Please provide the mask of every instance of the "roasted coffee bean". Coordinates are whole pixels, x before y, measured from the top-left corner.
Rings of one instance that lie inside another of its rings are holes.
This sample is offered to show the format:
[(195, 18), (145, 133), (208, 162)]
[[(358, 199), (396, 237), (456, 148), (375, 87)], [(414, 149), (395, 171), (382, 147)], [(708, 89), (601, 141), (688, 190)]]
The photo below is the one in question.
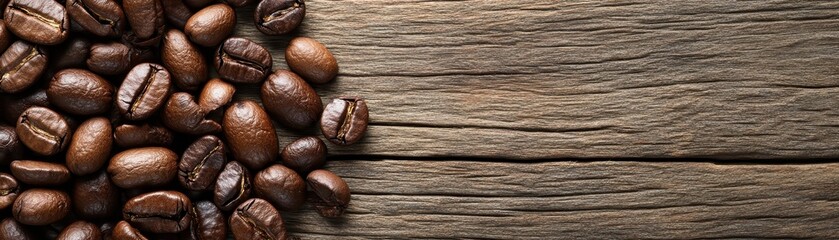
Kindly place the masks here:
[(114, 240), (147, 240), (147, 238), (137, 229), (132, 226), (126, 221), (119, 221), (115, 226), (113, 230), (112, 236)]
[(350, 191), (348, 186), (344, 180), (330, 171), (320, 169), (312, 172), (307, 176), (308, 187), (312, 189), (316, 195), (312, 204), (321, 216), (331, 218), (336, 218), (343, 214), (343, 213), (348, 206), (350, 201)]
[(302, 178), (293, 170), (279, 164), (275, 164), (257, 173), (254, 178), (254, 188), (258, 196), (269, 201), (281, 210), (286, 211), (295, 210), (299, 208), (305, 201), (306, 184)]
[(11, 124), (16, 124), (19, 117), (24, 111), (31, 107), (36, 106), (48, 107), (49, 103), (45, 89), (39, 88), (17, 94), (2, 94), (0, 97), (5, 104), (5, 108), (0, 108), (6, 121)]
[(243, 164), (253, 170), (260, 170), (277, 160), (279, 152), (279, 144), (276, 132), (267, 113), (255, 102), (248, 100), (235, 102), (225, 111), (223, 123), (223, 129), (230, 148), (233, 154), (235, 160), (242, 162)]
[(49, 68), (56, 70), (60, 70), (70, 68), (85, 68), (85, 62), (90, 55), (90, 48), (93, 43), (86, 38), (75, 37), (77, 38), (72, 38), (65, 42), (56, 49), (54, 48), (50, 54), (51, 58)]
[(272, 239), (283, 240), (288, 238), (282, 217), (278, 211), (268, 202), (262, 199), (256, 198), (248, 200), (237, 207), (229, 219), (231, 231), (235, 240), (260, 239)]
[(13, 160), (17, 158), (21, 157), (22, 151), (22, 145), (13, 127), (2, 125), (0, 125), (0, 166), (6, 166)]
[(143, 120), (149, 117), (159, 109), (164, 103), (169, 95), (171, 87), (170, 74), (163, 66), (156, 64), (148, 63), (144, 63), (138, 65), (131, 70), (125, 78), (117, 93), (117, 106), (123, 116), (130, 120)]
[(251, 4), (257, 0), (223, 0), (224, 2), (233, 7), (243, 7), (247, 5)]
[(103, 222), (99, 227), (99, 229), (101, 233), (103, 238), (101, 239), (106, 240), (112, 240), (113, 238), (113, 231), (115, 227), (116, 223), (112, 222)]
[(30, 229), (10, 217), (9, 217), (4, 219), (0, 223), (0, 239), (15, 240), (33, 240), (37, 239)]
[(181, 186), (193, 191), (204, 191), (212, 188), (219, 173), (227, 162), (224, 143), (217, 136), (207, 135), (193, 142), (186, 150), (180, 160), (178, 170), (178, 176)]
[(65, 69), (56, 73), (50, 82), (47, 91), (48, 98), (51, 104), (68, 113), (78, 115), (96, 115), (106, 113), (112, 105), (114, 89), (108, 81), (92, 72), (81, 69)]
[(313, 125), (318, 121), (323, 107), (321, 99), (314, 90), (301, 78), (292, 72), (285, 70), (278, 70), (272, 74), (268, 78), (263, 84), (261, 89), (260, 96), (265, 107), (272, 117), (281, 124), (292, 129), (301, 130)]
[(207, 65), (202, 54), (198, 48), (192, 44), (184, 33), (176, 29), (170, 29), (165, 34), (161, 51), (162, 63), (171, 74), (175, 85), (181, 89), (188, 91), (193, 91), (198, 89), (207, 81), (208, 75)]
[(153, 146), (168, 146), (172, 144), (174, 135), (170, 130), (164, 127), (147, 124), (140, 125), (126, 124), (117, 126), (114, 131), (114, 139), (117, 145), (124, 148), (129, 148)]
[(76, 178), (72, 191), (72, 197), (75, 213), (82, 218), (90, 220), (102, 220), (114, 217), (120, 209), (120, 190), (110, 180), (108, 175), (104, 170), (87, 176)]
[(139, 229), (155, 233), (176, 233), (189, 228), (190, 222), (192, 218), (188, 213), (192, 206), (191, 202), (187, 196), (177, 191), (158, 191), (140, 195), (127, 201), (123, 209), (123, 218)]
[(15, 93), (20, 92), (29, 87), (38, 79), (47, 67), (47, 53), (43, 48), (23, 41), (15, 41), (0, 57), (0, 86), (0, 91), (8, 93)]
[(11, 0), (5, 9), (4, 18), (6, 25), (12, 33), (24, 40), (37, 44), (44, 45), (55, 45), (64, 41), (69, 34), (70, 20), (63, 5), (55, 1), (43, 0)]
[(109, 159), (113, 142), (113, 136), (111, 124), (106, 117), (96, 117), (88, 120), (82, 123), (77, 129), (74, 134), (66, 155), (66, 161), (67, 167), (74, 175), (84, 175), (96, 172), (103, 168)]
[(225, 240), (227, 235), (227, 226), (225, 217), (221, 211), (210, 201), (202, 201), (200, 202), (194, 203), (189, 213), (192, 219), (189, 229), (183, 232), (184, 237), (182, 238), (193, 240)]
[(55, 240), (100, 240), (103, 238), (102, 234), (97, 226), (91, 223), (83, 221), (76, 221), (64, 228), (59, 234)]
[(183, 30), (186, 23), (188, 19), (192, 16), (193, 12), (188, 8), (182, 0), (161, 0), (162, 5), (165, 12), (165, 16), (169, 24), (181, 30)]
[(217, 178), (214, 190), (214, 203), (221, 209), (228, 212), (233, 210), (237, 206), (244, 201), (248, 199), (252, 190), (251, 177), (248, 170), (241, 164), (235, 161), (230, 161), (224, 168)]
[(23, 224), (41, 226), (54, 223), (62, 219), (69, 214), (71, 201), (68, 195), (63, 192), (55, 190), (34, 188), (24, 191), (18, 196), (13, 205), (12, 214), (17, 221)]
[(213, 120), (205, 118), (207, 114), (201, 108), (195, 101), (192, 95), (184, 92), (180, 92), (172, 95), (169, 99), (164, 109), (162, 117), (165, 125), (169, 128), (177, 132), (196, 135), (200, 135), (214, 133), (221, 131), (221, 125)]
[(314, 84), (322, 84), (330, 82), (337, 76), (339, 69), (337, 61), (330, 51), (321, 43), (313, 39), (305, 37), (297, 37), (291, 40), (285, 52), (285, 58), (291, 70), (303, 77), (307, 81)]
[[(5, 21), (0, 21), (0, 52), (5, 52), (8, 47), (12, 44), (13, 40), (13, 34), (9, 31), (7, 25), (6, 27)], [(6, 5), (5, 4), (1, 5), (0, 6), (0, 7), (4, 7)], [(2, 4), (3, 0), (0, 0), (0, 4)]]
[(112, 37), (120, 35), (124, 31), (126, 22), (124, 13), (119, 3), (114, 0), (67, 0), (66, 4), (66, 8), (70, 17), (84, 29), (93, 34), (102, 37)]
[(12, 175), (21, 182), (26, 184), (40, 186), (57, 186), (65, 183), (70, 179), (71, 175), (68, 169), (62, 164), (38, 161), (24, 160), (15, 160), (10, 164), (10, 168)]
[(272, 67), (272, 58), (268, 50), (256, 43), (244, 38), (233, 37), (224, 41), (219, 47), (216, 53), (214, 63), (219, 75), (224, 79), (231, 82), (240, 83), (260, 83), (266, 78), (271, 71)]
[(201, 46), (210, 47), (216, 46), (226, 39), (232, 34), (235, 27), (236, 21), (235, 11), (229, 6), (225, 4), (215, 4), (204, 8), (192, 15), (188, 20), (185, 26), (185, 32), (193, 42)]
[(132, 29), (131, 33), (134, 39), (133, 43), (146, 47), (151, 46), (156, 46), (161, 38), (164, 31), (165, 25), (164, 11), (160, 0), (123, 0), (122, 2), (124, 11), (127, 19)]
[(177, 154), (166, 148), (158, 147), (146, 147), (127, 150), (119, 153), (112, 157), (107, 169), (114, 184), (122, 188), (135, 188), (159, 186), (168, 183), (174, 179), (177, 173)]
[(18, 196), (20, 189), (20, 187), (17, 181), (12, 175), (5, 173), (0, 172), (0, 210), (4, 210), (10, 207)]
[(18, 120), (16, 128), (16, 132), (22, 143), (37, 154), (48, 156), (56, 154), (64, 150), (69, 144), (72, 133), (70, 126), (65, 117), (47, 108), (35, 106), (28, 109), (22, 113)]
[(298, 27), (305, 16), (306, 9), (304, 0), (263, 0), (258, 4), (254, 14), (254, 22), (258, 30), (263, 33), (269, 35), (279, 35), (289, 33)]
[(350, 145), (360, 140), (366, 131), (368, 122), (368, 109), (365, 100), (357, 97), (341, 97), (335, 99), (325, 108), (321, 117), (321, 129), (324, 137), (334, 144), (343, 145)]
[(154, 58), (154, 55), (151, 51), (132, 47), (118, 42), (111, 42), (109, 43), (97, 43), (92, 45), (90, 49), (90, 56), (86, 61), (87, 67), (93, 72), (104, 75), (120, 75), (125, 73), (134, 66), (142, 62), (148, 61)]
[(198, 105), (203, 111), (207, 113), (215, 111), (225, 106), (231, 102), (236, 91), (234, 86), (215, 77), (206, 83), (199, 96)]
[(298, 173), (304, 176), (313, 170), (321, 168), (325, 163), (327, 151), (327, 147), (321, 139), (309, 135), (308, 137), (301, 137), (290, 143), (284, 148), (281, 154), (282, 164), (294, 170)]

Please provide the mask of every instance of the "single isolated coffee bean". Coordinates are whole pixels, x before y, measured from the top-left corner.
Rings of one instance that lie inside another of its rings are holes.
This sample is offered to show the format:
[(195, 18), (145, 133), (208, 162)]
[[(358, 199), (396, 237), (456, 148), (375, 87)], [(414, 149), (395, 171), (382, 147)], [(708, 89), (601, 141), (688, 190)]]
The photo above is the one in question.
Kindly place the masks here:
[(284, 148), (281, 154), (282, 164), (294, 170), (298, 173), (304, 176), (314, 170), (321, 168), (325, 163), (327, 151), (327, 146), (319, 138), (311, 136), (301, 137), (290, 143)]
[(343, 145), (350, 145), (360, 140), (366, 131), (369, 117), (368, 110), (365, 100), (357, 97), (341, 97), (335, 99), (325, 108), (321, 117), (321, 129), (324, 137), (334, 144)]
[(55, 45), (64, 41), (69, 34), (70, 20), (66, 11), (63, 5), (55, 1), (41, 0), (11, 0), (5, 8), (4, 17), (5, 22), (10, 31), (20, 38), (33, 43), (43, 45)]
[(117, 145), (124, 148), (130, 148), (154, 146), (168, 146), (172, 144), (175, 135), (167, 128), (161, 126), (151, 125), (146, 123), (141, 125), (127, 124), (123, 124), (116, 127), (114, 131), (114, 139)]
[(243, 165), (236, 161), (230, 161), (224, 168), (216, 180), (216, 184), (214, 190), (214, 202), (221, 210), (228, 212), (233, 210), (237, 206), (249, 198), (252, 189), (252, 185), (250, 173)]
[(131, 31), (134, 39), (133, 43), (146, 47), (157, 45), (164, 31), (165, 25), (164, 11), (160, 0), (123, 0), (122, 2), (124, 11), (127, 19), (132, 29)]
[(188, 228), (192, 219), (188, 213), (192, 206), (191, 202), (187, 196), (177, 191), (158, 191), (140, 195), (127, 201), (123, 209), (123, 218), (139, 229), (155, 233), (177, 233)]
[(236, 83), (260, 83), (267, 77), (272, 68), (272, 58), (268, 50), (256, 43), (244, 38), (233, 37), (224, 41), (219, 47), (216, 53), (214, 63), (219, 75), (225, 80)]
[(114, 37), (122, 34), (125, 28), (126, 20), (122, 9), (118, 2), (114, 0), (66, 0), (66, 8), (70, 17), (84, 29), (92, 34), (102, 37)]
[(236, 17), (234, 9), (226, 4), (215, 4), (204, 8), (192, 15), (188, 20), (185, 26), (185, 33), (196, 44), (206, 47), (212, 47), (218, 45), (232, 34), (236, 23)]
[(260, 94), (263, 103), (266, 109), (274, 119), (284, 126), (297, 130), (301, 130), (311, 126), (317, 123), (323, 108), (321, 99), (314, 90), (301, 78), (298, 75), (286, 70), (277, 70), (263, 83)]
[(215, 77), (206, 83), (199, 96), (198, 103), (203, 112), (209, 113), (218, 110), (227, 105), (231, 102), (236, 91), (234, 86)]
[(279, 144), (275, 129), (268, 115), (256, 102), (248, 100), (235, 102), (225, 111), (223, 123), (223, 128), (226, 138), (235, 160), (239, 161), (252, 170), (260, 170), (277, 160), (279, 152)]
[(92, 118), (82, 123), (77, 129), (74, 134), (66, 155), (66, 161), (67, 167), (74, 175), (85, 175), (93, 173), (102, 169), (109, 159), (113, 142), (113, 135), (110, 121), (107, 118), (101, 117)]
[(28, 88), (35, 83), (47, 67), (47, 53), (42, 47), (22, 41), (15, 41), (0, 57), (0, 91), (7, 93), (18, 93)]
[(178, 29), (183, 30), (188, 19), (192, 16), (193, 12), (185, 4), (182, 0), (161, 0), (162, 5), (164, 10), (166, 19), (170, 25), (175, 27)]
[(225, 146), (221, 139), (215, 136), (207, 135), (193, 142), (186, 150), (180, 160), (178, 169), (178, 178), (181, 185), (191, 191), (203, 191), (211, 189), (216, 179), (223, 168), (227, 161), (225, 150)]
[[(0, 52), (5, 52), (8, 47), (12, 44), (13, 40), (13, 35), (5, 24), (5, 21), (0, 21)], [(1, 5), (0, 6), (1, 7), (5, 7), (6, 5), (5, 4)], [(3, 0), (0, 0), (0, 4), (2, 4)]]
[(170, 94), (171, 88), (170, 74), (163, 66), (151, 63), (144, 63), (136, 66), (129, 72), (119, 89), (117, 93), (117, 106), (123, 116), (130, 120), (138, 121), (148, 118), (162, 106)]
[(140, 63), (152, 60), (155, 57), (152, 51), (135, 48), (118, 42), (111, 42), (109, 43), (95, 43), (90, 48), (90, 56), (86, 61), (87, 67), (93, 72), (104, 75), (120, 75), (125, 73), (134, 66)]
[(6, 121), (11, 124), (15, 124), (19, 117), (27, 109), (34, 106), (49, 107), (49, 103), (45, 89), (41, 88), (33, 89), (17, 94), (4, 94), (0, 95), (0, 102), (4, 102), (6, 104), (4, 108), (0, 108), (0, 112), (2, 112)]
[(184, 33), (176, 29), (170, 29), (165, 34), (161, 51), (162, 64), (168, 69), (176, 86), (187, 91), (193, 91), (198, 89), (207, 81), (208, 75), (207, 65), (202, 54), (198, 48), (192, 44)]
[(279, 212), (268, 202), (262, 199), (254, 198), (246, 201), (237, 207), (230, 217), (230, 226), (234, 239), (240, 240), (251, 239), (274, 239), (283, 240), (288, 238), (282, 217)]
[(322, 84), (330, 82), (337, 76), (339, 69), (337, 61), (330, 51), (321, 43), (313, 39), (305, 37), (297, 37), (292, 39), (285, 52), (285, 58), (291, 70), (303, 77), (307, 81), (314, 84)]
[(70, 179), (71, 175), (68, 169), (62, 164), (38, 161), (26, 160), (15, 160), (10, 164), (10, 168), (12, 175), (21, 182), (31, 185), (42, 186), (55, 186), (64, 184)]
[(143, 235), (140, 231), (132, 226), (126, 221), (119, 221), (114, 227), (113, 231), (112, 236), (114, 240), (148, 240), (148, 238)]
[(10, 207), (18, 196), (20, 189), (20, 187), (17, 181), (12, 175), (5, 173), (0, 172), (0, 210), (4, 210)]
[(145, 147), (132, 149), (121, 152), (113, 156), (108, 166), (107, 170), (114, 184), (122, 188), (136, 188), (160, 186), (170, 182), (174, 179), (177, 173), (177, 154), (166, 148), (158, 147)]
[(34, 188), (23, 192), (18, 196), (13, 205), (12, 213), (15, 219), (22, 224), (40, 226), (51, 224), (56, 222), (62, 219), (68, 215), (70, 211), (70, 197), (65, 193), (57, 190)]
[(307, 176), (307, 182), (309, 187), (313, 190), (316, 195), (313, 199), (313, 205), (320, 215), (324, 217), (333, 218), (340, 217), (348, 206), (350, 201), (350, 191), (348, 186), (344, 180), (330, 171), (320, 169), (312, 172)]
[(0, 239), (5, 239), (26, 240), (33, 240), (37, 239), (30, 229), (16, 221), (12, 217), (4, 218), (0, 224)]
[(222, 212), (210, 201), (202, 201), (194, 203), (189, 213), (192, 219), (191, 224), (188, 230), (183, 232), (183, 239), (198, 240), (225, 240), (227, 235), (227, 220)]
[(54, 155), (64, 150), (69, 144), (72, 133), (70, 126), (65, 117), (47, 108), (35, 106), (28, 109), (22, 113), (18, 120), (16, 128), (16, 132), (22, 143), (37, 154), (48, 156)]
[(85, 68), (85, 61), (89, 58), (90, 52), (90, 48), (93, 43), (89, 39), (82, 37), (75, 37), (70, 39), (69, 39), (57, 47), (52, 49), (50, 54), (51, 58), (49, 62), (49, 69), (58, 70), (72, 68)]
[(47, 91), (48, 98), (51, 104), (68, 113), (78, 115), (95, 115), (107, 113), (113, 103), (112, 97), (115, 90), (108, 81), (92, 72), (81, 69), (65, 69), (56, 73), (50, 82)]
[(254, 22), (258, 30), (263, 33), (269, 35), (280, 35), (288, 33), (297, 28), (305, 17), (306, 10), (304, 0), (263, 0), (259, 2), (254, 13)]
[(76, 178), (72, 190), (72, 200), (74, 207), (74, 211), (79, 217), (89, 220), (105, 220), (114, 217), (120, 211), (120, 189), (110, 181), (108, 174), (104, 170), (94, 174)]
[(6, 166), (13, 160), (21, 157), (22, 151), (22, 145), (19, 140), (14, 128), (9, 126), (0, 125), (0, 166)]
[(76, 221), (69, 225), (64, 228), (59, 234), (56, 239), (57, 240), (99, 240), (103, 238), (102, 234), (100, 231), (99, 227), (91, 223), (84, 221)]
[(195, 135), (199, 135), (215, 133), (221, 131), (221, 125), (215, 121), (210, 119), (206, 119), (207, 113), (203, 111), (199, 105), (189, 93), (183, 92), (179, 92), (172, 95), (169, 99), (164, 109), (162, 117), (164, 124), (169, 128), (177, 132)]
[(282, 210), (287, 211), (298, 209), (305, 201), (306, 184), (302, 178), (291, 169), (281, 165), (275, 164), (257, 173), (254, 179), (254, 189), (259, 197), (267, 200)]

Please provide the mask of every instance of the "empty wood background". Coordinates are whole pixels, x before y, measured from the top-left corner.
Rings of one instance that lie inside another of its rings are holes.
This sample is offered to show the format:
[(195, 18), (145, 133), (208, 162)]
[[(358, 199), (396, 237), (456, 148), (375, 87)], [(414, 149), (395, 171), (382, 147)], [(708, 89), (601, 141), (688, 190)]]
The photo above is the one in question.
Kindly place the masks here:
[[(630, 1), (492, 0), (439, 1), (425, 0), (306, 0), (307, 16), (296, 35), (313, 37), (331, 48), (340, 64), (340, 77), (333, 83), (316, 88), (326, 101), (338, 95), (357, 95), (368, 99), (371, 122), (365, 141), (349, 147), (330, 146), (330, 170), (347, 179), (353, 194), (351, 206), (343, 219), (326, 221), (311, 210), (283, 213), (292, 234), (306, 239), (431, 238), (522, 239), (587, 238), (674, 239), (691, 238), (839, 238), (839, 163), (833, 163), (839, 152), (839, 1), (634, 0)], [(266, 37), (253, 28), (253, 6), (239, 10), (237, 35), (250, 38), (271, 48), (276, 68), (287, 68), (282, 53), (290, 37)], [(319, 134), (316, 130), (300, 133), (279, 128), (283, 145), (298, 135)], [(242, 97), (257, 99), (258, 86), (245, 86)]]

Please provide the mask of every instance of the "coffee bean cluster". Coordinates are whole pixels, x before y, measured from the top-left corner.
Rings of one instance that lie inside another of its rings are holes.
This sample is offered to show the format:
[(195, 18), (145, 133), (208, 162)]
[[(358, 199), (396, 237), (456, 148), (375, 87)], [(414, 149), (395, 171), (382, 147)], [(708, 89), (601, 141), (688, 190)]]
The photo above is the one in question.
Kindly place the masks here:
[[(254, 27), (266, 35), (290, 35), (304, 19), (307, 4), (299, 0), (0, 0), (0, 112), (6, 124), (0, 124), (0, 239), (228, 239), (290, 239), (280, 212), (298, 210), (306, 201), (324, 218), (340, 217), (350, 202), (350, 192), (345, 180), (324, 169), (328, 146), (316, 135), (299, 138), (281, 148), (275, 125), (298, 133), (319, 126), (324, 138), (336, 146), (355, 144), (365, 135), (368, 119), (367, 102), (359, 97), (338, 97), (325, 105), (310, 84), (327, 84), (336, 78), (339, 64), (324, 44), (307, 37), (293, 37), (284, 52), (289, 71), (275, 67), (269, 50), (250, 39), (232, 36), (236, 25), (236, 8), (255, 4)], [(261, 103), (236, 97), (237, 86), (258, 85)]]

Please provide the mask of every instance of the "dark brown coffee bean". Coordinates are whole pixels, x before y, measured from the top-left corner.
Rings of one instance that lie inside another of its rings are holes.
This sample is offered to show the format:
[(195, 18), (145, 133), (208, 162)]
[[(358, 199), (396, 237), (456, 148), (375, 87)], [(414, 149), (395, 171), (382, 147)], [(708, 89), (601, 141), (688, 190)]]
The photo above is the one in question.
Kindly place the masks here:
[(90, 70), (99, 74), (108, 75), (120, 75), (125, 73), (132, 67), (142, 62), (147, 61), (153, 58), (153, 54), (149, 51), (141, 49), (133, 48), (120, 42), (111, 42), (109, 43), (97, 43), (92, 45), (90, 49), (90, 56), (86, 61), (86, 65)]
[(101, 240), (103, 237), (100, 231), (99, 227), (91, 223), (83, 221), (76, 221), (63, 229), (59, 234), (55, 240)]
[(322, 167), (325, 163), (327, 151), (327, 146), (319, 138), (311, 136), (306, 137), (301, 137), (290, 143), (284, 148), (281, 154), (282, 163), (286, 166), (305, 176), (305, 175), (314, 170)]
[(206, 83), (199, 96), (199, 107), (205, 112), (209, 113), (218, 110), (231, 102), (236, 91), (234, 86), (215, 77)]
[(114, 89), (108, 81), (101, 77), (89, 71), (81, 69), (65, 69), (56, 73), (50, 82), (47, 91), (48, 98), (51, 104), (68, 113), (78, 115), (94, 115), (106, 113), (112, 105)]
[(188, 19), (192, 16), (193, 12), (188, 8), (182, 0), (161, 0), (162, 5), (165, 12), (165, 16), (169, 24), (181, 30), (183, 30)]
[(0, 166), (6, 166), (13, 160), (21, 157), (23, 145), (21, 143), (14, 128), (9, 126), (0, 125)]
[(272, 67), (272, 58), (268, 50), (256, 43), (244, 38), (233, 37), (224, 41), (219, 47), (216, 52), (214, 64), (220, 76), (225, 80), (237, 83), (258, 83), (263, 81), (271, 71)]
[(117, 93), (117, 106), (123, 116), (130, 120), (143, 120), (149, 117), (161, 107), (169, 96), (171, 87), (170, 74), (163, 66), (156, 64), (148, 63), (144, 63), (138, 65), (131, 70), (125, 78)]
[(120, 190), (110, 180), (108, 175), (104, 170), (87, 176), (76, 178), (72, 191), (72, 197), (75, 213), (80, 217), (91, 220), (101, 220), (108, 219), (115, 216), (120, 209)]
[(214, 190), (214, 203), (221, 209), (228, 212), (232, 210), (241, 203), (248, 199), (252, 190), (251, 177), (248, 170), (241, 164), (235, 161), (229, 162), (218, 176)]
[(247, 5), (251, 4), (257, 0), (223, 0), (224, 2), (233, 7), (239, 8), (237, 7), (243, 7)]
[(286, 211), (295, 210), (299, 208), (305, 201), (306, 184), (302, 178), (291, 169), (281, 165), (275, 164), (257, 173), (254, 178), (254, 188), (258, 196), (269, 201), (281, 210)]
[(148, 240), (140, 231), (132, 226), (126, 221), (119, 221), (115, 226), (113, 230), (112, 236), (114, 240)]
[(217, 136), (207, 135), (193, 142), (186, 150), (181, 158), (179, 165), (178, 178), (182, 186), (192, 191), (203, 191), (211, 189), (217, 177), (227, 162), (224, 143)]
[(226, 111), (224, 115), (223, 125), (223, 129), (235, 160), (242, 162), (244, 165), (254, 170), (260, 170), (277, 160), (279, 152), (278, 139), (275, 130), (267, 113), (255, 102), (248, 100), (244, 100), (233, 103)]
[(32, 85), (37, 80), (47, 67), (47, 53), (43, 48), (23, 41), (15, 41), (0, 57), (0, 91), (8, 93), (15, 93), (23, 91)]
[(145, 47), (157, 45), (164, 31), (165, 25), (164, 11), (160, 0), (123, 0), (122, 2), (124, 11), (127, 19), (132, 29), (131, 32), (135, 39), (134, 43)]
[(16, 132), (22, 143), (37, 154), (48, 156), (56, 154), (64, 150), (69, 144), (72, 131), (65, 117), (47, 108), (35, 106), (28, 109), (22, 113), (18, 120), (16, 128)]
[(51, 58), (50, 63), (50, 68), (54, 70), (60, 70), (70, 68), (85, 68), (85, 61), (90, 57), (90, 48), (93, 44), (88, 38), (75, 37), (77, 38), (72, 38), (65, 42), (57, 48), (52, 48), (53, 52), (50, 53)]
[(107, 170), (114, 184), (122, 188), (135, 188), (159, 186), (168, 183), (174, 179), (177, 173), (177, 154), (166, 148), (156, 147), (146, 147), (127, 150), (119, 153), (112, 158), (108, 166)]
[(235, 27), (236, 21), (235, 11), (229, 6), (225, 4), (215, 4), (206, 7), (195, 13), (189, 18), (185, 26), (185, 34), (195, 43), (202, 46), (209, 47), (217, 46), (231, 35)]
[(35, 0), (11, 0), (5, 9), (4, 19), (9, 30), (17, 36), (27, 41), (42, 45), (55, 45), (64, 41), (69, 34), (70, 20), (63, 5), (55, 1)]
[(140, 195), (127, 201), (123, 209), (123, 218), (139, 229), (155, 233), (176, 233), (189, 228), (190, 222), (192, 218), (188, 213), (192, 206), (191, 202), (187, 196), (179, 192), (173, 191), (159, 191)]
[(260, 96), (265, 107), (272, 117), (283, 125), (292, 129), (301, 130), (314, 125), (318, 120), (323, 107), (321, 99), (314, 90), (301, 78), (292, 72), (285, 70), (278, 70), (269, 76), (262, 86)]
[(183, 232), (184, 238), (192, 240), (222, 240), (227, 239), (227, 226), (226, 222), (227, 220), (221, 211), (210, 201), (203, 201), (194, 203), (189, 213), (192, 218), (191, 224), (188, 230)]
[(17, 197), (20, 190), (20, 187), (17, 181), (12, 175), (5, 173), (0, 173), (0, 210), (4, 210), (10, 207), (13, 203)]
[(34, 188), (25, 191), (20, 194), (14, 202), (12, 212), (15, 220), (23, 224), (41, 226), (54, 223), (62, 219), (69, 214), (71, 201), (68, 195), (63, 192), (55, 190)]
[(297, 37), (291, 40), (285, 52), (285, 58), (291, 70), (303, 77), (307, 81), (314, 84), (322, 84), (330, 82), (337, 76), (339, 69), (337, 61), (330, 51), (321, 43), (313, 39), (305, 37)]
[(101, 37), (112, 37), (120, 35), (124, 31), (126, 22), (124, 13), (120, 5), (114, 0), (67, 0), (66, 4), (66, 8), (70, 17), (88, 32)]
[(254, 22), (258, 30), (263, 33), (269, 35), (279, 35), (289, 33), (298, 27), (304, 18), (306, 10), (304, 0), (263, 0), (258, 4), (254, 14)]
[(313, 190), (317, 197), (313, 198), (313, 205), (320, 215), (324, 217), (333, 218), (340, 217), (348, 206), (350, 201), (350, 191), (348, 186), (345, 181), (338, 176), (331, 172), (326, 170), (316, 170), (307, 175), (307, 182), (309, 187)]
[[(12, 44), (13, 40), (13, 35), (9, 30), (5, 23), (5, 21), (0, 21), (0, 52), (5, 52), (8, 47)], [(2, 4), (4, 0), (0, 0), (0, 4)], [(5, 3), (4, 5), (0, 5), (0, 7), (5, 7)]]
[(74, 134), (66, 155), (66, 163), (69, 170), (76, 175), (84, 175), (96, 172), (103, 168), (109, 159), (113, 142), (113, 136), (111, 124), (106, 117), (96, 117), (88, 120), (82, 123), (77, 129)]
[(10, 165), (11, 173), (21, 182), (32, 185), (43, 186), (56, 186), (66, 183), (71, 177), (68, 169), (62, 164), (38, 161), (24, 160), (15, 160)]
[(173, 94), (169, 99), (164, 109), (162, 117), (165, 125), (169, 128), (177, 132), (196, 135), (210, 134), (221, 131), (221, 125), (213, 120), (205, 118), (207, 115), (195, 101), (191, 94), (183, 92)]
[(113, 231), (115, 227), (116, 223), (114, 222), (103, 222), (99, 227), (99, 229), (101, 233), (103, 238), (101, 239), (106, 240), (112, 240), (113, 238)]
[(4, 219), (0, 223), (0, 239), (17, 240), (32, 240), (37, 239), (30, 229), (16, 221), (13, 218), (9, 217)]
[(278, 211), (268, 202), (262, 199), (256, 198), (248, 200), (237, 207), (229, 219), (231, 231), (233, 234), (234, 239), (240, 240), (255, 239), (272, 239), (283, 240), (288, 238), (282, 217)]
[(366, 131), (369, 117), (368, 110), (365, 100), (357, 97), (341, 97), (335, 99), (325, 108), (321, 117), (321, 129), (324, 137), (334, 144), (343, 145), (350, 145), (360, 140)]
[(161, 54), (163, 65), (171, 72), (173, 81), (178, 88), (188, 91), (194, 91), (201, 87), (207, 80), (208, 76), (207, 65), (202, 54), (198, 48), (192, 44), (184, 33), (176, 29), (171, 29), (166, 32), (161, 50)]
[(3, 94), (0, 97), (5, 104), (5, 108), (0, 108), (6, 121), (11, 124), (15, 124), (22, 113), (29, 108), (35, 106), (48, 107), (49, 105), (46, 90), (42, 88), (39, 88), (17, 94)]
[(153, 146), (168, 146), (172, 144), (174, 135), (170, 130), (164, 127), (147, 124), (140, 125), (124, 124), (116, 127), (114, 131), (114, 139), (117, 145), (124, 148), (129, 148)]

